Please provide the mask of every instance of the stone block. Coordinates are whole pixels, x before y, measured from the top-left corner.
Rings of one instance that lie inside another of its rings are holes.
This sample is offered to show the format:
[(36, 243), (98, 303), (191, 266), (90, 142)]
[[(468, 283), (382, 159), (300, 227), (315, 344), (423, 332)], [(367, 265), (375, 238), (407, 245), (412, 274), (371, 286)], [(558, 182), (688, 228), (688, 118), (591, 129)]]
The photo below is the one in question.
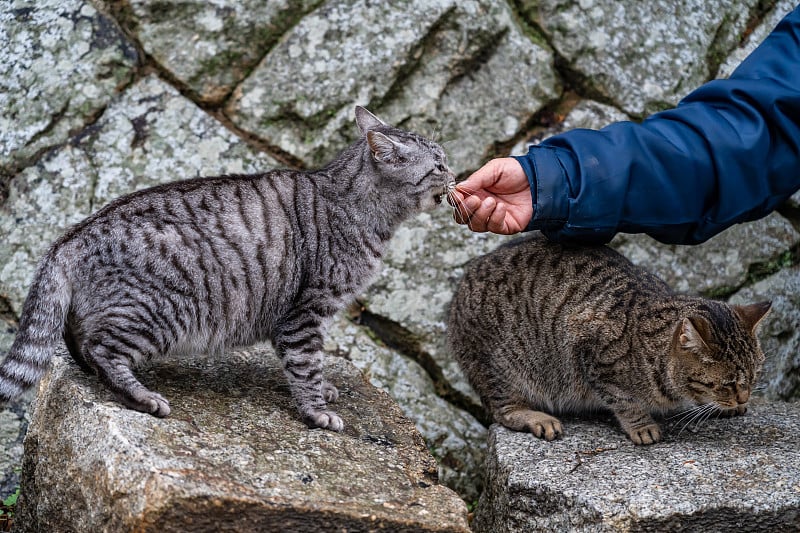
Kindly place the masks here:
[(667, 435), (661, 443), (645, 447), (633, 445), (612, 422), (564, 419), (565, 435), (561, 440), (549, 442), (496, 425), (490, 429), (486, 490), (479, 504), (473, 526), (476, 532), (519, 531), (573, 531), (577, 532), (654, 531), (798, 531), (800, 522), (800, 403), (754, 402), (746, 416), (705, 421), (697, 427), (678, 417), (665, 425)]
[(436, 482), (436, 464), (418, 432), (388, 395), (369, 385), (348, 361), (333, 357), (326, 359), (326, 376), (340, 388), (337, 409), (347, 425), (342, 433), (308, 428), (299, 420), (278, 360), (269, 349), (261, 347), (226, 354), (218, 358), (199, 358), (161, 363), (140, 375), (144, 383), (171, 399), (172, 414), (163, 420), (121, 407), (93, 376), (86, 375), (68, 358), (55, 357), (53, 369), (41, 383), (25, 445), (21, 499), (16, 523), (18, 531), (168, 532), (267, 531), (468, 531), (466, 507), (456, 494)]

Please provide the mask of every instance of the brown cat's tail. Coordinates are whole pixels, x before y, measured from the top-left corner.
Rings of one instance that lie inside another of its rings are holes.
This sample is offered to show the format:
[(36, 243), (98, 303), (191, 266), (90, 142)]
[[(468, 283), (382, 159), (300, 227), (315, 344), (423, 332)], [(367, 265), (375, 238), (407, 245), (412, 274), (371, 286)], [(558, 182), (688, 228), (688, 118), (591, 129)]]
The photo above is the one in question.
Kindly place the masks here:
[(41, 379), (48, 367), (49, 362), (56, 348), (62, 340), (65, 321), (71, 298), (70, 285), (52, 250), (40, 262), (22, 311), (17, 335), (6, 357), (0, 365), (0, 405), (17, 398)]

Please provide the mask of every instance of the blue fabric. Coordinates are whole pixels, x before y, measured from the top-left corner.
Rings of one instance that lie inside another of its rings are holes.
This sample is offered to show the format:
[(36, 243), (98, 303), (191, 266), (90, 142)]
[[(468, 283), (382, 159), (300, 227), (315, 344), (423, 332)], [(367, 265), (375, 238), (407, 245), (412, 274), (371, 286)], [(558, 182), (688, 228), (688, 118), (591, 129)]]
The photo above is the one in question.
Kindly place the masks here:
[(800, 188), (800, 7), (793, 10), (727, 80), (710, 81), (687, 96), (673, 109), (655, 114), (640, 123), (618, 122), (598, 131), (577, 129), (548, 139), (518, 158), (531, 184), (534, 215), (527, 229), (540, 229), (552, 240), (600, 243), (609, 241), (617, 232), (646, 233), (664, 243), (699, 244), (733, 224), (766, 216)]

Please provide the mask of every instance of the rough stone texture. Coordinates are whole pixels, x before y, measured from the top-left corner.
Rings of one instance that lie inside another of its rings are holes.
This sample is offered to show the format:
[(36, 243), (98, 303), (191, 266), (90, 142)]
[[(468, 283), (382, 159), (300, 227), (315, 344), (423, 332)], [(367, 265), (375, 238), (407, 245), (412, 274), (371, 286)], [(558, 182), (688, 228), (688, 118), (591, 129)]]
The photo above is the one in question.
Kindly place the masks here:
[(213, 1), (154, 2), (143, 0), (132, 0), (127, 3), (130, 11), (123, 16), (145, 51), (166, 70), (182, 82), (203, 102), (220, 103), (252, 69), (288, 28), (292, 27), (302, 16), (321, 3), (321, 0), (285, 0), (265, 2), (260, 0), (230, 2), (222, 0)]
[(176, 90), (154, 77), (146, 77), (113, 101), (103, 115), (95, 124), (17, 175), (10, 186), (8, 199), (0, 209), (0, 278), (13, 310), (19, 312), (36, 263), (47, 248), (68, 226), (81, 220), (113, 198), (155, 184), (198, 176), (263, 171), (277, 165), (273, 158), (255, 152), (191, 102), (179, 96)]
[(800, 397), (800, 328), (800, 267), (796, 267), (785, 269), (742, 290), (731, 297), (730, 303), (749, 303), (768, 300), (773, 304), (769, 314), (764, 318), (759, 331), (759, 338), (766, 357), (765, 365), (761, 380), (764, 384), (762, 392), (766, 397), (786, 399)]
[(457, 492), (468, 502), (476, 501), (479, 495), (482, 478), (481, 469), (485, 460), (486, 428), (468, 413), (454, 406), (437, 395), (436, 387), (429, 374), (417, 363), (379, 344), (360, 327), (340, 318), (333, 327), (325, 349), (350, 360), (373, 385), (386, 391), (397, 401), (406, 416), (413, 422), (424, 438), (428, 448), (437, 460), (440, 481)]
[(797, 531), (800, 522), (800, 403), (758, 403), (743, 417), (709, 420), (699, 426), (681, 431), (682, 421), (672, 424), (663, 443), (639, 448), (628, 441), (617, 427), (607, 422), (566, 420), (564, 439), (548, 443), (529, 434), (513, 432), (495, 424), (490, 430), (487, 489), (479, 504), (473, 526), (475, 532), (523, 531)]
[(347, 423), (343, 433), (308, 429), (297, 416), (277, 358), (269, 350), (257, 349), (227, 354), (222, 360), (197, 360), (166, 363), (145, 374), (145, 382), (171, 399), (172, 414), (164, 420), (122, 408), (94, 378), (83, 374), (71, 360), (56, 358), (52, 371), (41, 384), (27, 438), (23, 477), (24, 492), (17, 531), (151, 531), (156, 532), (376, 530), (399, 531), (468, 531), (465, 505), (453, 492), (435, 482), (436, 465), (420, 437), (389, 396), (369, 385), (352, 365), (339, 357), (326, 360), (327, 376), (340, 387), (337, 409)]
[(417, 0), (406, 3), (400, 11), (390, 3), (371, 3), (361, 0), (328, 2), (305, 18), (265, 57), (261, 64), (237, 90), (226, 111), (234, 122), (314, 166), (325, 162), (353, 136), (351, 121), (353, 103), (365, 104), (388, 121), (428, 133), (435, 130), (444, 140), (458, 140), (451, 148), (451, 160), (457, 172), (475, 166), (495, 142), (510, 139), (536, 110), (558, 96), (550, 51), (523, 37), (504, 4), (479, 0)]
[(767, 265), (781, 260), (781, 256), (800, 242), (800, 234), (794, 229), (789, 221), (777, 214), (773, 214), (763, 219), (734, 226), (700, 245), (692, 246), (663, 245), (644, 235), (619, 235), (611, 243), (634, 263), (644, 266), (664, 279), (675, 289), (681, 292), (701, 293), (713, 295), (727, 295), (742, 286), (747, 279), (749, 270), (756, 265)]
[(538, 144), (546, 138), (577, 128), (600, 129), (614, 122), (629, 120), (628, 116), (615, 107), (584, 99), (576, 103), (568, 112), (561, 122), (540, 132), (526, 141), (519, 143), (512, 148), (510, 155), (523, 155), (527, 153), (530, 146)]
[[(523, 152), (529, 143), (574, 127), (596, 128), (674, 103), (709, 76), (724, 76), (764, 36), (793, 2), (747, 0), (662, 2), (560, 1), (415, 0), (408, 2), (310, 0), (145, 2), (141, 0), (8, 1), (0, 5), (0, 354), (5, 352), (13, 337), (15, 319), (37, 258), (58, 233), (113, 197), (150, 184), (204, 174), (264, 170), (279, 160), (314, 165), (325, 162), (353, 136), (352, 103), (367, 104), (383, 118), (441, 140), (458, 172), (477, 167), (485, 157)], [(477, 398), (443, 347), (444, 313), (464, 262), (501, 244), (501, 237), (473, 234), (453, 224), (444, 208), (403, 225), (392, 243), (383, 272), (362, 299), (379, 324), (338, 321), (327, 347), (350, 358), (378, 386), (392, 393), (439, 460), (440, 477), (471, 502), (479, 490), (480, 464), (485, 452), (485, 433), (474, 417)], [(756, 224), (734, 228), (703, 246), (677, 250), (637, 236), (620, 242), (624, 250), (683, 290), (728, 294), (744, 286), (734, 298), (772, 298), (776, 306), (762, 329), (762, 340), (775, 364), (766, 370), (767, 395), (798, 394), (796, 278), (800, 203), (798, 192), (777, 215)], [(23, 402), (0, 422), (0, 450), (7, 450), (2, 498), (14, 490), (14, 459), (25, 423)], [(251, 149), (229, 131), (231, 120), (254, 135)]]
[(384, 266), (380, 274), (367, 290), (365, 296), (366, 305), (372, 312), (391, 319), (418, 336), (423, 349), (433, 357), (450, 383), (458, 390), (479, 402), (456, 363), (446, 352), (444, 347), (446, 311), (456, 284), (463, 272), (463, 265), (472, 258), (490, 251), (508, 238), (495, 235), (472, 233), (453, 223), (451, 213), (444, 208), (433, 212), (424, 214), (405, 224), (396, 232), (388, 252), (384, 258)]
[(711, 76), (709, 65), (726, 56), (735, 46), (748, 21), (750, 10), (757, 4), (756, 0), (729, 0), (711, 3), (700, 0), (686, 0), (679, 2), (620, 2), (613, 0), (520, 0), (522, 14), (546, 35), (547, 40), (564, 59), (586, 88), (633, 115), (643, 115), (675, 105), (680, 99)]
[(28, 423), (27, 406), (33, 397), (33, 393), (3, 410), (0, 415), (0, 502), (20, 488), (20, 473), (23, 454), (23, 440), (26, 434)]
[(793, 0), (779, 0), (762, 20), (760, 24), (749, 34), (744, 42), (727, 57), (725, 61), (721, 64), (716, 78), (727, 78), (739, 64), (743, 60), (759, 45), (774, 28), (782, 18), (795, 8), (798, 4)]
[(0, 134), (0, 169), (18, 167), (39, 150), (64, 142), (72, 130), (82, 127), (105, 106), (118, 89), (131, 81), (138, 58), (135, 48), (126, 41), (115, 22), (99, 12), (86, 0), (9, 0), (0, 3)]

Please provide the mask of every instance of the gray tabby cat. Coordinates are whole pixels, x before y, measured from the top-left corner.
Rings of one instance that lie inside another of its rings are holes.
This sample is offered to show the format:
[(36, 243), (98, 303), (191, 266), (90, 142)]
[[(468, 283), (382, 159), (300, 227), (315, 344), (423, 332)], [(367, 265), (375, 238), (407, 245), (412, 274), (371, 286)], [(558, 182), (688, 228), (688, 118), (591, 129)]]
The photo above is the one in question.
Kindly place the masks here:
[(325, 168), (309, 172), (278, 170), (256, 175), (192, 179), (158, 186), (119, 198), (74, 227), (53, 244), (40, 263), (21, 314), (18, 334), (0, 369), (0, 400), (9, 401), (40, 380), (62, 336), (72, 356), (87, 370), (95, 371), (103, 383), (128, 407), (160, 417), (170, 414), (169, 401), (141, 384), (131, 371), (140, 363), (157, 356), (214, 351), (270, 339), (281, 357), (291, 392), (303, 418), (310, 425), (339, 431), (344, 427), (341, 418), (326, 405), (338, 397), (337, 389), (322, 378), (323, 332), (330, 319), (362, 289), (377, 270), (388, 240), (397, 226), (417, 212), (435, 207), (455, 184), (442, 147), (420, 136), (387, 125), (365, 109), (356, 107), (356, 122), (363, 135)]
[(553, 414), (611, 411), (634, 444), (651, 444), (661, 440), (661, 430), (651, 416), (699, 405), (724, 415), (743, 414), (764, 359), (754, 330), (771, 306), (769, 302), (740, 306), (674, 293), (665, 282), (632, 263), (608, 247), (578, 248), (551, 243), (539, 235), (511, 242), (469, 264), (452, 301), (448, 322), (448, 345), (496, 422), (516, 431), (528, 431), (549, 441), (562, 435), (562, 424)]

